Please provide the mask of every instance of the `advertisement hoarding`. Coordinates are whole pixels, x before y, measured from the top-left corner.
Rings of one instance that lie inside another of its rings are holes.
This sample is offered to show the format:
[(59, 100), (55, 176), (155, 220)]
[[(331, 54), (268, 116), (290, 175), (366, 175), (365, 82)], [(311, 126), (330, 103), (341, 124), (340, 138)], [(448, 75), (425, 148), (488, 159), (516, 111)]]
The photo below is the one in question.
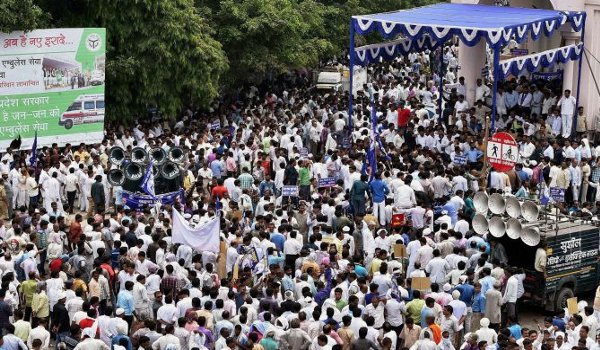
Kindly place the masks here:
[(103, 136), (105, 109), (104, 91), (105, 81), (105, 67), (106, 33), (104, 28), (86, 28), (84, 29), (56, 29), (36, 30), (29, 32), (16, 32), (0, 35), (0, 149), (5, 149), (16, 136), (22, 136), (22, 149), (30, 148), (36, 131), (38, 135), (38, 147), (55, 143), (62, 145), (68, 143), (77, 144), (82, 142), (91, 143), (102, 141)]

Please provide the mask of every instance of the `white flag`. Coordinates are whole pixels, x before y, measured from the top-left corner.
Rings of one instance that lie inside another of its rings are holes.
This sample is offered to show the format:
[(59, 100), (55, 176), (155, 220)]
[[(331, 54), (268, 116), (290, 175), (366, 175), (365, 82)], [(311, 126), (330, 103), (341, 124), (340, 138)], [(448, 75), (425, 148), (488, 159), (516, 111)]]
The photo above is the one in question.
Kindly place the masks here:
[(220, 219), (219, 215), (197, 228), (192, 228), (179, 212), (173, 208), (173, 216), (172, 243), (180, 243), (191, 247), (198, 250), (207, 250), (218, 254), (220, 250)]

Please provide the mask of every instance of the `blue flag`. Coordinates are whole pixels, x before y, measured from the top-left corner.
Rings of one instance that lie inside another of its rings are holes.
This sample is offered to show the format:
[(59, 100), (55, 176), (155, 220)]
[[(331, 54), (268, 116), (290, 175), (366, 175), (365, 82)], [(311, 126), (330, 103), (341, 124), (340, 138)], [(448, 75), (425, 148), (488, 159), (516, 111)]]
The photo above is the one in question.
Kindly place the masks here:
[(37, 163), (37, 130), (35, 133), (35, 137), (32, 146), (31, 155), (29, 160), (30, 166), (35, 167)]
[(152, 162), (149, 162), (144, 176), (141, 185), (141, 187), (144, 192), (150, 196), (154, 198), (156, 197), (155, 192), (155, 184), (153, 170), (153, 166)]

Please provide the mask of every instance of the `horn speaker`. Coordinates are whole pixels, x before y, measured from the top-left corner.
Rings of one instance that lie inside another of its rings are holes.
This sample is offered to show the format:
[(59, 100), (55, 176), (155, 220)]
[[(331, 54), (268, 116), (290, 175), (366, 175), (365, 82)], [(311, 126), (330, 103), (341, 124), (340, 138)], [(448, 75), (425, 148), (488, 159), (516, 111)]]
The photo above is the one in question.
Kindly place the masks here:
[(484, 192), (481, 191), (476, 193), (473, 198), (473, 204), (475, 209), (477, 213), (483, 214), (487, 213), (488, 209), (488, 195)]
[(506, 227), (504, 222), (502, 218), (498, 216), (495, 216), (490, 219), (488, 224), (489, 228), (489, 231), (491, 235), (497, 238), (499, 238), (503, 236), (506, 230)]
[(489, 208), (492, 213), (495, 214), (499, 215), (504, 213), (506, 204), (504, 199), (501, 194), (495, 193), (490, 196), (489, 201)]
[(472, 222), (473, 228), (477, 234), (484, 234), (488, 232), (488, 221), (486, 217), (484, 215), (480, 214), (476, 214), (473, 219)]

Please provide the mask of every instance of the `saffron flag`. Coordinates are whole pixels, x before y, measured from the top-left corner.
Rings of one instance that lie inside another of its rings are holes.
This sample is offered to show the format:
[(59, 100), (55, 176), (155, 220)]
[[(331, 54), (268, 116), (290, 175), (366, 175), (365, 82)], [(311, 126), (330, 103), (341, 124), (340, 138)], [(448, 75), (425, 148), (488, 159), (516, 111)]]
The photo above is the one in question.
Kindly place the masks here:
[(172, 218), (173, 222), (172, 233), (172, 243), (180, 243), (191, 247), (198, 250), (207, 250), (218, 254), (220, 251), (220, 217), (218, 216), (205, 223), (201, 226), (196, 228), (190, 226), (189, 224), (177, 210), (173, 209), (173, 213)]

